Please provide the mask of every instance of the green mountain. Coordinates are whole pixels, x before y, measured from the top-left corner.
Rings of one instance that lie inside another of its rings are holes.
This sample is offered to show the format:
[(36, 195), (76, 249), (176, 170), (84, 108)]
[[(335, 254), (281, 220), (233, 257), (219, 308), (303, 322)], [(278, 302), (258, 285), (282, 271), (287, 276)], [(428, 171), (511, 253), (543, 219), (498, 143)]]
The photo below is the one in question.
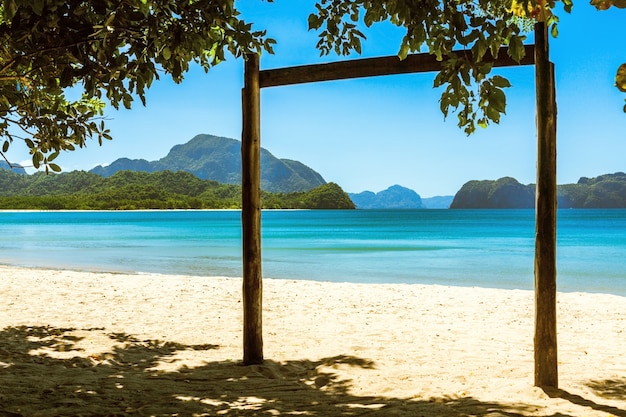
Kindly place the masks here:
[(607, 174), (592, 178), (581, 177), (577, 184), (569, 184), (559, 186), (559, 207), (564, 208), (626, 208), (626, 174), (622, 172)]
[(505, 177), (495, 181), (487, 180), (480, 181), (474, 180), (465, 183), (456, 194), (449, 208), (455, 209), (459, 208), (468, 209), (499, 208), (534, 208), (534, 186), (530, 185), (522, 185), (515, 179), (511, 177)]
[[(524, 185), (510, 177), (505, 177), (498, 180), (472, 181), (467, 182), (456, 194), (450, 208), (456, 209), (487, 208), (533, 208), (535, 201), (535, 184)], [(557, 189), (558, 208), (626, 208), (626, 174), (622, 172), (603, 175), (591, 179), (583, 177), (575, 184), (559, 185)]]
[[(185, 171), (191, 173), (199, 178), (215, 181), (225, 184), (241, 184), (241, 142), (233, 139), (202, 134), (196, 136), (187, 143), (174, 146), (166, 156), (157, 161), (147, 161), (143, 159), (135, 159), (121, 158), (106, 166), (98, 166), (89, 171), (105, 177), (110, 176), (119, 171), (125, 170), (151, 172), (164, 171)], [(286, 159), (278, 159), (262, 147), (261, 152), (261, 188), (266, 191), (287, 193), (311, 190), (326, 183), (322, 176), (314, 170), (299, 162)]]

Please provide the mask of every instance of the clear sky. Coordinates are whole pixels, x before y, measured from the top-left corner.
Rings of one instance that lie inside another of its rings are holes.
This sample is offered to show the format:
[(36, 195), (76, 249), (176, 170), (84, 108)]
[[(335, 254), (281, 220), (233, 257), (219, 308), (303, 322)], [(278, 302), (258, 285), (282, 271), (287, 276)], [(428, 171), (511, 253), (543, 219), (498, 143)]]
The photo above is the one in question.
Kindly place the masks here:
[[(510, 79), (514, 87), (507, 89), (507, 114), (501, 122), (468, 137), (456, 125), (456, 114), (445, 120), (439, 109), (440, 90), (431, 88), (435, 74), (402, 75), (272, 88), (262, 90), (262, 146), (278, 157), (301, 161), (317, 171), (329, 182), (337, 182), (346, 192), (379, 191), (396, 184), (413, 189), (423, 197), (455, 194), (464, 183), (473, 179), (494, 179), (509, 175), (526, 184), (535, 182), (536, 151), (534, 86), (534, 66), (494, 70)], [(558, 114), (558, 180), (559, 184), (576, 182), (582, 176), (589, 177), (626, 170), (626, 115), (623, 110), (625, 96), (613, 86), (616, 68), (626, 60), (626, 10), (615, 9), (598, 12), (586, 2), (577, 2), (571, 15), (557, 11), (561, 19), (559, 37), (551, 40), (551, 57), (556, 67)], [(61, 155), (56, 161), (67, 171), (109, 164), (120, 157), (156, 160), (166, 155), (171, 147), (202, 133), (241, 139), (241, 89), (243, 82), (243, 62), (231, 58), (206, 74), (195, 66), (182, 84), (176, 85), (166, 75), (149, 90), (145, 109), (138, 100), (131, 111), (107, 110), (108, 125), (115, 139), (100, 146), (91, 141), (87, 148)], [(307, 31), (307, 16), (313, 10), (314, 0), (277, 0), (273, 3), (247, 0), (236, 2), (245, 18), (277, 40), (274, 56), (265, 54), (261, 59), (261, 69), (339, 60), (337, 56), (321, 57), (315, 48), (316, 33)], [(392, 55), (397, 53), (401, 32), (388, 24), (369, 29), (362, 56)], [(14, 162), (29, 159), (24, 148), (15, 143), (9, 155)]]

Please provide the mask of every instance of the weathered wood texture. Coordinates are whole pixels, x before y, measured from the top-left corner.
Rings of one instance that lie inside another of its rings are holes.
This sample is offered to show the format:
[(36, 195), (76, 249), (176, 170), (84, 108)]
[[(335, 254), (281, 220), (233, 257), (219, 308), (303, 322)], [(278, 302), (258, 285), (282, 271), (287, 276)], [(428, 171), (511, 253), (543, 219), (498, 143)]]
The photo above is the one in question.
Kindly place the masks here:
[[(330, 63), (299, 66), (260, 71), (260, 88), (306, 83), (388, 75), (439, 71), (442, 67), (442, 62), (437, 60), (435, 56), (427, 53), (408, 55), (404, 61), (395, 56), (359, 59)], [(484, 62), (492, 62), (497, 67), (528, 65), (534, 64), (534, 45), (526, 45), (525, 50), (525, 57), (519, 63), (510, 58), (505, 47), (501, 48), (496, 59), (488, 51), (484, 58)], [(464, 55), (471, 56), (471, 51), (454, 51), (458, 55)]]
[(242, 158), (242, 224), (243, 268), (243, 301), (244, 309), (243, 360), (244, 364), (259, 364), (263, 362), (262, 313), (261, 222), (260, 153), (260, 98), (259, 75), (259, 56), (255, 54), (247, 55), (245, 66), (245, 84), (242, 94), (243, 123), (241, 152)]
[(534, 340), (535, 358), (535, 386), (558, 388), (556, 294), (556, 227), (557, 199), (556, 160), (556, 107), (554, 67), (549, 60), (548, 31), (545, 23), (537, 23), (535, 27), (535, 46), (537, 125), (537, 142), (538, 148), (537, 163), (536, 210), (535, 269), (535, 336)]
[[(396, 56), (363, 59), (259, 71), (259, 55), (248, 55), (245, 66), (245, 86), (243, 90), (242, 175), (243, 273), (244, 333), (244, 364), (255, 364), (263, 362), (262, 317), (261, 230), (260, 157), (260, 89), (267, 87), (336, 80), (399, 74), (439, 71), (443, 64), (430, 54), (414, 54), (402, 61)], [(483, 60), (492, 63), (496, 67), (528, 65), (535, 63), (535, 50), (533, 45), (527, 45), (525, 49), (525, 57), (519, 63), (509, 57), (506, 48), (501, 48), (496, 58), (487, 53)], [(455, 51), (456, 54), (472, 55), (470, 51)]]

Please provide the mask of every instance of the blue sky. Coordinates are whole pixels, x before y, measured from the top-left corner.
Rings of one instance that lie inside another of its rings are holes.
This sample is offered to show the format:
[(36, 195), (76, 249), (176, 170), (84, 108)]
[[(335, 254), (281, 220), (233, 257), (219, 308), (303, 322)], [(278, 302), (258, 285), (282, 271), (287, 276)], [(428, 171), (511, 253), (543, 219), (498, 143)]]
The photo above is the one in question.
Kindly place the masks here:
[[(328, 181), (336, 182), (348, 192), (379, 191), (397, 183), (413, 189), (423, 197), (455, 194), (464, 183), (473, 179), (496, 179), (509, 175), (526, 184), (535, 182), (536, 152), (534, 87), (534, 67), (495, 69), (510, 80), (514, 87), (507, 89), (507, 114), (501, 122), (468, 137), (456, 125), (456, 115), (451, 115), (445, 121), (437, 103), (441, 92), (432, 88), (433, 74), (400, 75), (265, 89), (262, 93), (262, 145), (277, 157), (298, 160), (318, 171)], [(626, 170), (626, 116), (622, 110), (626, 96), (613, 87), (615, 71), (625, 61), (626, 10), (613, 9), (599, 13), (586, 2), (577, 2), (571, 15), (558, 11), (561, 20), (559, 37), (551, 40), (551, 57), (556, 67), (558, 114), (558, 180), (559, 184), (576, 182), (579, 178)], [(165, 156), (173, 145), (187, 142), (197, 134), (204, 133), (241, 139), (241, 89), (243, 81), (243, 62), (232, 58), (206, 73), (194, 67), (182, 84), (176, 85), (165, 76), (149, 90), (145, 109), (138, 100), (131, 111), (107, 110), (108, 124), (115, 139), (99, 147), (94, 141), (85, 149), (61, 155), (57, 160), (64, 170), (89, 169), (99, 164), (106, 165), (121, 157), (155, 160)], [(335, 56), (321, 58), (315, 49), (316, 33), (307, 31), (307, 16), (313, 9), (313, 0), (277, 0), (273, 3), (246, 0), (237, 2), (244, 18), (277, 40), (275, 56), (263, 55), (260, 66), (265, 69), (343, 59)], [(383, 24), (368, 30), (362, 56), (392, 55), (397, 53), (401, 32), (390, 25)], [(25, 161), (29, 155), (16, 143), (8, 154), (13, 161)]]

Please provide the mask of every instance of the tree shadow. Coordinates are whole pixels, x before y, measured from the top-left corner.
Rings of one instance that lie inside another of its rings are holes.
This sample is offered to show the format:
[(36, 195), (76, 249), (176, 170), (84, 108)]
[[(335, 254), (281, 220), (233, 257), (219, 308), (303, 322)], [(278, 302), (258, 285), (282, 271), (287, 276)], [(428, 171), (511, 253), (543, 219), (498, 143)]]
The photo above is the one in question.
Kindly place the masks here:
[[(550, 398), (560, 398), (580, 406), (585, 407), (604, 412), (617, 417), (626, 417), (626, 410), (621, 409), (610, 405), (602, 404), (596, 402), (585, 398), (579, 395), (570, 393), (562, 389), (557, 389), (547, 388), (543, 390)], [(597, 393), (597, 395), (610, 399), (624, 400), (626, 392), (626, 385), (624, 381), (614, 380), (605, 380), (603, 381), (592, 381), (586, 384)]]
[(591, 381), (587, 384), (591, 389), (595, 391), (597, 395), (605, 398), (617, 400), (626, 400), (626, 378), (614, 378), (616, 379), (599, 380), (595, 380)]
[[(102, 328), (83, 329), (19, 326), (0, 330), (0, 416), (271, 416), (299, 414), (313, 416), (344, 417), (360, 415), (382, 416), (395, 415), (420, 416), (514, 416), (533, 415), (537, 410), (534, 405), (479, 401), (471, 397), (440, 397), (422, 400), (354, 395), (350, 391), (352, 381), (339, 377), (336, 368), (353, 367), (375, 371), (375, 364), (366, 359), (341, 355), (315, 361), (297, 360), (278, 363), (270, 360), (261, 365), (243, 366), (233, 361), (205, 362), (194, 367), (174, 366), (180, 355), (201, 353), (220, 347), (215, 345), (187, 345), (156, 340), (142, 340), (127, 334), (108, 333)], [(89, 354), (88, 341), (94, 338), (110, 340), (112, 348), (107, 351)], [(560, 413), (551, 417), (566, 417)]]

